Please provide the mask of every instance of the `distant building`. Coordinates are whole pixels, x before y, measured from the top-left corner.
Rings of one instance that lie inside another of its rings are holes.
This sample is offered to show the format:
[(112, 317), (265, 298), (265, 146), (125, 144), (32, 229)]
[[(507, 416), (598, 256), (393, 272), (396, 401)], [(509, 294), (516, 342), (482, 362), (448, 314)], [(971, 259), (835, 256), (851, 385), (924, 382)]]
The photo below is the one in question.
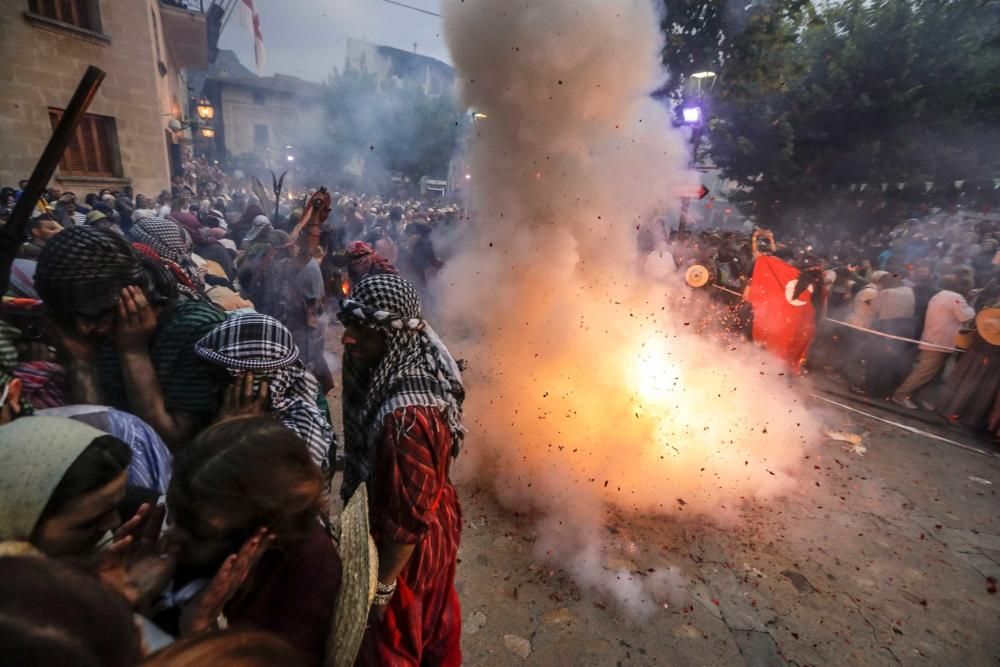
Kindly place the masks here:
[(216, 110), (215, 127), (215, 149), (236, 157), (254, 153), (272, 167), (276, 167), (293, 154), (288, 147), (300, 139), (304, 128), (321, 128), (323, 120), (323, 98), (326, 90), (322, 84), (306, 81), (296, 77), (278, 74), (270, 77), (258, 77), (240, 63), (232, 51), (221, 50), (216, 61), (208, 71), (198, 77), (203, 81), (202, 94), (211, 101)]
[(436, 97), (449, 92), (453, 87), (455, 80), (455, 70), (449, 65), (439, 60), (416, 53), (391, 47), (378, 45), (362, 40), (348, 39), (345, 63), (345, 68), (364, 69), (375, 76), (380, 85), (386, 82), (405, 83), (419, 85), (425, 94)]
[(29, 176), (52, 133), (52, 129), (87, 66), (93, 63), (108, 74), (55, 174), (54, 181), (63, 190), (86, 191), (130, 185), (138, 192), (152, 194), (169, 187), (172, 159), (179, 168), (180, 145), (189, 139), (189, 131), (170, 129), (185, 126), (190, 108), (183, 68), (202, 69), (208, 65), (205, 14), (175, 0), (0, 0), (0, 81), (4, 81), (4, 103), (0, 108), (0, 131), (4, 149), (0, 155), (0, 184), (12, 185)]

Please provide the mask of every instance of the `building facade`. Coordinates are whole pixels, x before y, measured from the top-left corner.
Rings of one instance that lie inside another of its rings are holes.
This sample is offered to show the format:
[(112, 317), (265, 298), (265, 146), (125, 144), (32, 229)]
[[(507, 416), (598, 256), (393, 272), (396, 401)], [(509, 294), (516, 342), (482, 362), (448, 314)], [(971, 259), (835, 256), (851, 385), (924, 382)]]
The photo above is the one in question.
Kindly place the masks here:
[(119, 189), (129, 184), (138, 193), (155, 194), (171, 185), (171, 160), (179, 160), (181, 144), (189, 140), (188, 124), (188, 93), (183, 68), (203, 69), (208, 65), (205, 15), (185, 3), (167, 0), (0, 0), (0, 77), (4, 90), (0, 113), (0, 184), (12, 185), (29, 176), (50, 137), (55, 123), (88, 65), (99, 67), (108, 74), (54, 176), (53, 184), (65, 191), (94, 191), (102, 188)]
[(361, 70), (366, 70), (374, 76), (380, 85), (387, 82), (417, 85), (423, 90), (424, 94), (436, 97), (449, 92), (453, 88), (455, 80), (455, 72), (452, 67), (439, 60), (413, 52), (354, 39), (348, 39), (345, 62), (345, 68)]
[(323, 127), (325, 86), (296, 77), (278, 74), (268, 77), (258, 77), (241, 65), (231, 51), (221, 51), (215, 63), (204, 78), (202, 93), (216, 109), (215, 133), (215, 148), (218, 154), (225, 153), (232, 157), (253, 155), (269, 168), (276, 169), (287, 163), (289, 155), (294, 159), (295, 144), (307, 138), (308, 133), (317, 131)]

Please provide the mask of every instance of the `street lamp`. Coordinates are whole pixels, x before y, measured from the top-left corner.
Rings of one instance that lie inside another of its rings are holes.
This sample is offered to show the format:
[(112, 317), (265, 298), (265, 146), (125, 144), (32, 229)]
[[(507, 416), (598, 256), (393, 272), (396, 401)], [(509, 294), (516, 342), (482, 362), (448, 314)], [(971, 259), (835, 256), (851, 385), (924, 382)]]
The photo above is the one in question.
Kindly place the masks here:
[(687, 106), (682, 109), (682, 117), (685, 124), (695, 126), (700, 125), (702, 120), (702, 110), (700, 106)]
[(711, 71), (701, 71), (692, 74), (691, 77), (697, 79), (714, 78), (716, 75), (716, 73)]
[(207, 98), (201, 97), (196, 104), (196, 112), (199, 118), (204, 121), (208, 121), (214, 118), (215, 109)]
[(473, 115), (474, 118), (478, 120), (488, 119), (488, 115), (484, 113), (480, 112), (475, 112)]
[(201, 136), (207, 139), (215, 138), (215, 132), (214, 128), (210, 127), (201, 127)]

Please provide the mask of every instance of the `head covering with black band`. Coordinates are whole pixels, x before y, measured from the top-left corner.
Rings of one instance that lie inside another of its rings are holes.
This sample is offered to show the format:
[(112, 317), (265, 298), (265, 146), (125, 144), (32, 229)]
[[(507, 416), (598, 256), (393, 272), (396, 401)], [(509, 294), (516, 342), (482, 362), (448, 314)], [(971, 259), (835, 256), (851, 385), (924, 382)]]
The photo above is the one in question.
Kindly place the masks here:
[(58, 314), (70, 314), (87, 313), (109, 309), (117, 305), (122, 288), (132, 285), (144, 286), (146, 281), (139, 258), (134, 250), (124, 238), (112, 232), (89, 227), (78, 226), (65, 230), (48, 241), (40, 254), (35, 275), (35, 287), (48, 309)]
[(418, 406), (439, 408), (451, 432), (453, 445), (452, 455), (457, 457), (466, 432), (461, 420), (465, 391), (458, 365), (439, 337), (421, 316), (419, 297), (414, 286), (399, 275), (379, 274), (364, 278), (353, 287), (350, 296), (340, 302), (339, 319), (346, 325), (355, 325), (383, 332), (386, 339), (386, 353), (375, 368), (366, 372), (359, 368), (349, 355), (345, 355), (343, 367), (343, 412), (346, 464), (342, 496), (348, 499), (361, 482), (371, 483), (376, 448), (385, 417), (401, 407)]

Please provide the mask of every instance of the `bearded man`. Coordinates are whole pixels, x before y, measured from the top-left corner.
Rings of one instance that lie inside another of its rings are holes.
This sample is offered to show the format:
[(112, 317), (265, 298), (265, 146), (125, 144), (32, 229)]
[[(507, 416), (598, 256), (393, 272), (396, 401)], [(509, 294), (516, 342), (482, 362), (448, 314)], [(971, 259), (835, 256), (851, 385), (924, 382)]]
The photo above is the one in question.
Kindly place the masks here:
[(47, 242), (40, 255), (34, 281), (51, 324), (49, 332), (66, 371), (70, 391), (74, 404), (107, 405), (133, 413), (152, 426), (169, 447), (181, 447), (214, 418), (218, 410), (217, 398), (222, 388), (194, 351), (194, 345), (225, 319), (224, 313), (205, 301), (181, 293), (175, 276), (161, 264), (138, 254), (123, 237), (112, 232), (81, 226), (64, 230)]
[(371, 619), (359, 660), (361, 664), (406, 666), (433, 665), (442, 666), (461, 665), (461, 615), (454, 583), (461, 528), (461, 514), (457, 495), (449, 477), (450, 464), (459, 451), (465, 432), (462, 422), (463, 385), (458, 365), (433, 330), (422, 318), (419, 298), (414, 286), (398, 275), (383, 273), (362, 278), (341, 302), (339, 317), (344, 324), (343, 407), (346, 452), (343, 497), (349, 499), (360, 483), (367, 483), (371, 500), (371, 527), (379, 552), (379, 584)]

